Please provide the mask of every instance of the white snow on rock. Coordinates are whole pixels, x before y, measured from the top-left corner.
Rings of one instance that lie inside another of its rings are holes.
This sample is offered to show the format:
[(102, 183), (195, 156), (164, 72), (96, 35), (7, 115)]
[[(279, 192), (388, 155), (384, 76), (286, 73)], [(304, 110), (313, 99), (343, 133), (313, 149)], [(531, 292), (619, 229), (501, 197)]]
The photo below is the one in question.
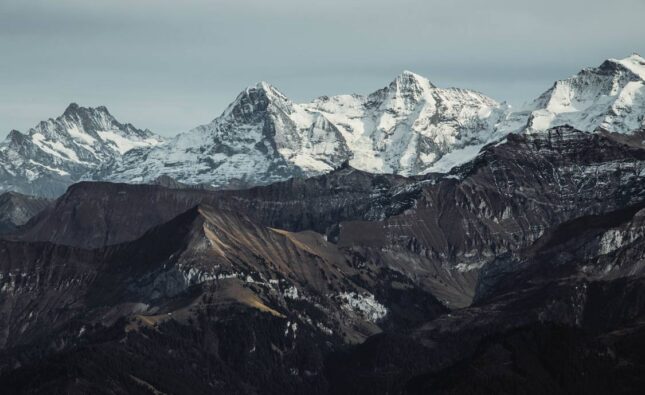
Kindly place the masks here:
[(456, 166), (463, 164), (471, 160), (477, 156), (481, 149), (486, 144), (475, 144), (451, 151), (442, 157), (431, 166), (427, 171), (428, 172), (446, 173)]
[(375, 322), (385, 317), (387, 313), (387, 308), (376, 301), (374, 295), (367, 293), (361, 294), (354, 292), (345, 292), (338, 295), (338, 297), (341, 301), (341, 307), (346, 310), (354, 312), (371, 322)]
[(133, 149), (137, 148), (153, 146), (159, 145), (162, 141), (158, 138), (152, 137), (140, 139), (132, 139), (118, 133), (118, 131), (112, 130), (107, 130), (105, 131), (97, 131), (98, 134), (104, 142), (109, 142), (113, 144), (121, 155)]
[(298, 290), (295, 286), (291, 285), (283, 291), (283, 296), (288, 299), (297, 300), (301, 298), (301, 297)]
[(410, 71), (404, 71), (383, 88), (367, 95), (350, 94), (320, 97), (308, 103), (295, 103), (271, 84), (261, 82), (242, 91), (220, 116), (209, 123), (180, 134), (166, 142), (146, 130), (140, 130), (129, 124), (120, 124), (104, 107), (84, 108), (72, 103), (62, 116), (42, 122), (25, 134), (13, 130), (0, 146), (0, 192), (10, 190), (49, 195), (60, 193), (70, 184), (81, 179), (133, 182), (151, 182), (164, 174), (186, 184), (207, 184), (217, 187), (244, 187), (271, 183), (294, 177), (309, 177), (331, 171), (347, 161), (354, 168), (375, 173), (393, 173), (407, 176), (438, 172), (446, 172), (473, 159), (486, 144), (501, 141), (509, 133), (540, 133), (555, 126), (570, 125), (587, 133), (602, 129), (612, 132), (627, 133), (645, 127), (645, 59), (634, 54), (623, 59), (609, 59), (597, 67), (584, 69), (572, 77), (555, 82), (553, 86), (523, 108), (515, 110), (484, 95), (467, 89), (437, 87), (427, 79)]
[(639, 55), (634, 52), (632, 55), (626, 58), (618, 60), (616, 59), (611, 59), (612, 62), (619, 63), (623, 66), (628, 69), (643, 80), (645, 80), (645, 59)]
[(148, 149), (131, 151), (108, 170), (110, 180), (139, 182), (152, 180), (164, 174), (186, 183), (207, 183), (217, 187), (234, 184), (251, 185), (269, 183), (295, 176), (310, 176), (329, 172), (349, 159), (350, 166), (369, 172), (411, 175), (428, 173), (436, 161), (449, 152), (489, 141), (495, 134), (494, 126), (503, 118), (508, 108), (477, 92), (454, 88), (437, 88), (425, 78), (406, 70), (387, 86), (369, 95), (343, 95), (319, 98), (306, 104), (295, 103), (265, 81), (244, 90), (222, 114), (210, 123), (181, 134), (166, 144)]
[(110, 170), (108, 178), (120, 181), (150, 181), (164, 174), (186, 183), (206, 183), (215, 186), (244, 186), (270, 183), (295, 176), (311, 176), (331, 171), (345, 161), (355, 168), (369, 172), (417, 175), (433, 172), (446, 172), (473, 159), (485, 144), (501, 140), (510, 132), (540, 132), (555, 126), (568, 124), (587, 132), (601, 128), (614, 132), (626, 133), (643, 126), (645, 110), (644, 59), (637, 54), (621, 60), (609, 59), (597, 68), (585, 69), (571, 78), (560, 81), (531, 103), (518, 111), (474, 91), (455, 88), (439, 88), (420, 75), (406, 71), (395, 78), (389, 85), (366, 96), (356, 94), (320, 97), (309, 103), (294, 103), (269, 83), (262, 82), (243, 91), (223, 113), (212, 122), (180, 135), (164, 145), (130, 152)]
[(311, 103), (304, 105), (309, 111), (321, 113), (337, 126), (352, 153), (350, 165), (361, 170), (377, 173), (393, 173), (405, 175), (425, 174), (431, 170), (434, 163), (448, 153), (475, 144), (481, 144), (490, 140), (494, 133), (494, 126), (504, 117), (507, 107), (477, 92), (454, 88), (438, 88), (425, 78), (406, 70), (386, 87), (367, 96), (352, 95), (320, 98)]
[(119, 159), (121, 155), (134, 148), (141, 147), (148, 147), (160, 144), (163, 140), (147, 130), (140, 130), (129, 124), (121, 124), (111, 115), (105, 107), (88, 108), (72, 103), (60, 117), (41, 122), (24, 134), (13, 130), (0, 145), (0, 191), (11, 190), (27, 193), (55, 196), (63, 192), (68, 185), (83, 178), (89, 172), (98, 169), (105, 164)]
[(601, 236), (598, 246), (599, 244), (598, 254), (608, 254), (624, 246), (633, 242), (640, 237), (642, 237), (642, 233), (639, 231), (634, 232), (630, 231), (626, 231), (618, 229), (610, 229)]
[(525, 130), (529, 132), (540, 132), (553, 127), (567, 124), (580, 130), (592, 132), (599, 128), (618, 133), (628, 133), (644, 126), (645, 118), (645, 60), (640, 55), (635, 54), (623, 59), (609, 59), (596, 68), (588, 68), (567, 79), (558, 81), (548, 90), (521, 111), (509, 114), (506, 121), (501, 123), (498, 128), (502, 132), (516, 132)]

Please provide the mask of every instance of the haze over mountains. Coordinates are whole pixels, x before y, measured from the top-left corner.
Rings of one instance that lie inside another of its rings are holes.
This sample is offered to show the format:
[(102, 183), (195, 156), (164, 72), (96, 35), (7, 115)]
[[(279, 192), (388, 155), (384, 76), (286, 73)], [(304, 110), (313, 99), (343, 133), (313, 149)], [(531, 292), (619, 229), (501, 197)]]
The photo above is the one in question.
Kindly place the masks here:
[(114, 119), (105, 108), (69, 107), (62, 116), (42, 123), (26, 133), (13, 132), (0, 148), (3, 188), (58, 198), (29, 197), (12, 191), (0, 195), (0, 388), (9, 393), (321, 394), (530, 393), (640, 393), (645, 386), (645, 129), (645, 58), (636, 55), (608, 61), (558, 82), (524, 108), (514, 110), (479, 93), (457, 88), (441, 89), (417, 74), (405, 71), (384, 88), (366, 96), (352, 95), (319, 98), (306, 104), (294, 103), (267, 82), (246, 89), (212, 122), (167, 140)]
[(386, 87), (366, 96), (346, 95), (319, 98), (310, 103), (294, 103), (270, 84), (263, 82), (242, 91), (222, 114), (211, 122), (167, 140), (128, 124), (121, 124), (111, 116), (105, 107), (84, 108), (72, 103), (61, 117), (43, 122), (24, 134), (13, 130), (0, 147), (0, 189), (51, 197), (59, 196), (73, 182), (85, 179), (131, 182), (148, 182), (165, 175), (185, 184), (204, 184), (218, 188), (262, 185), (292, 177), (307, 177), (329, 172), (347, 161), (355, 168), (374, 173), (398, 174), (407, 176), (446, 171), (473, 158), (485, 144), (499, 140), (509, 133), (542, 131), (554, 126), (571, 125), (580, 130), (592, 132), (599, 128), (612, 132), (627, 133), (643, 126), (645, 59), (635, 54), (620, 60), (608, 60), (598, 67), (585, 69), (571, 78), (559, 81), (524, 108), (515, 110), (480, 93), (458, 88), (438, 88), (427, 79), (411, 72), (403, 72)]

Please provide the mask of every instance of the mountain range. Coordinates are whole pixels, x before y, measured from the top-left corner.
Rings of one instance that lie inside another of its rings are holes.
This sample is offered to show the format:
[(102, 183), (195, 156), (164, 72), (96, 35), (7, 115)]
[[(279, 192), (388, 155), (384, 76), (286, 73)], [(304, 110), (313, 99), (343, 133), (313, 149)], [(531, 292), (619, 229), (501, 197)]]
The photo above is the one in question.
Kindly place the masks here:
[(85, 108), (72, 102), (60, 117), (41, 122), (25, 134), (13, 129), (0, 145), (0, 190), (20, 192), (35, 195), (55, 197), (61, 194), (67, 187), (90, 172), (119, 157), (133, 148), (160, 144), (162, 139), (148, 130), (140, 130), (129, 124), (121, 124), (111, 115), (105, 107)]
[(404, 72), (386, 87), (367, 96), (322, 97), (306, 104), (294, 103), (266, 82), (247, 89), (213, 122), (167, 140), (115, 120), (104, 107), (92, 109), (71, 105), (61, 117), (45, 122), (25, 134), (12, 132), (0, 149), (0, 162), (8, 175), (3, 190), (24, 190), (42, 196), (33, 197), (12, 191), (0, 195), (0, 389), (7, 394), (210, 394), (214, 393), (279, 394), (641, 393), (645, 387), (645, 138), (644, 58), (636, 55), (620, 60), (610, 60), (557, 83), (518, 111), (470, 90), (438, 88), (415, 73)]
[(211, 122), (167, 140), (128, 124), (120, 124), (105, 107), (85, 108), (72, 103), (61, 117), (43, 122), (24, 134), (13, 130), (0, 146), (0, 189), (57, 198), (72, 183), (81, 180), (131, 182), (151, 182), (164, 175), (184, 184), (198, 184), (218, 188), (234, 188), (264, 185), (294, 177), (309, 177), (329, 172), (347, 162), (354, 168), (373, 173), (411, 176), (447, 171), (475, 157), (485, 144), (501, 140), (510, 132), (540, 132), (556, 126), (569, 125), (589, 133), (599, 129), (626, 134), (643, 126), (645, 106), (645, 60), (636, 54), (620, 60), (610, 59), (595, 68), (587, 68), (570, 78), (559, 81), (535, 100), (517, 110), (474, 91), (456, 88), (439, 88), (423, 77), (406, 70), (385, 87), (366, 96), (354, 95), (325, 96), (304, 104), (295, 103), (270, 84), (262, 82), (241, 92), (222, 114)]

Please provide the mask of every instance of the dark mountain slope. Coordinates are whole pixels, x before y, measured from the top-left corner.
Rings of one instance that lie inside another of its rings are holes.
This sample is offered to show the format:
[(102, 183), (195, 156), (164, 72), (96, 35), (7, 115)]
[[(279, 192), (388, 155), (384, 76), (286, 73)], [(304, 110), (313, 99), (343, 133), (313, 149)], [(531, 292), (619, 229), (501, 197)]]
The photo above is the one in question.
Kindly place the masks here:
[(117, 393), (157, 390), (166, 393), (311, 393), (545, 392), (630, 392), (642, 385), (643, 358), (633, 349), (644, 343), (643, 218), (645, 150), (637, 132), (628, 137), (600, 132), (591, 135), (565, 126), (537, 134), (509, 135), (506, 140), (486, 146), (475, 160), (449, 174), (410, 178), (371, 175), (345, 166), (330, 174), (306, 180), (298, 179), (240, 191), (189, 189), (164, 181), (169, 186), (83, 183), (72, 186), (54, 205), (0, 243), (1, 319), (0, 386), (28, 391), (66, 390)]
[(473, 296), (479, 268), (496, 257), (529, 245), (550, 228), (573, 218), (614, 210), (644, 198), (642, 167), (645, 150), (638, 139), (603, 133), (589, 134), (564, 126), (541, 134), (525, 135), (509, 135), (505, 141), (487, 146), (476, 159), (447, 176), (433, 175), (418, 179), (368, 174), (345, 166), (329, 174), (305, 180), (295, 179), (267, 186), (238, 191), (217, 191), (170, 189), (154, 186), (95, 183), (83, 183), (72, 186), (56, 205), (33, 220), (17, 238), (23, 240), (47, 240), (61, 244), (94, 247), (132, 240), (150, 228), (199, 203), (243, 213), (263, 225), (294, 231), (313, 230), (326, 235), (328, 239), (353, 252), (358, 260), (394, 270), (414, 279), (424, 289), (429, 289), (449, 306), (462, 307), (469, 304)]
[[(516, 258), (500, 258), (481, 272), (476, 305), (437, 318), (420, 327), (411, 336), (378, 335), (352, 350), (330, 358), (327, 364), (328, 377), (335, 393), (527, 393), (638, 393), (644, 385), (645, 360), (640, 351), (645, 343), (645, 279), (642, 272), (645, 225), (643, 221), (643, 203), (606, 214), (582, 217), (561, 225), (518, 253)], [(409, 350), (403, 353), (391, 351), (397, 349)]]
[(73, 185), (50, 209), (33, 219), (18, 236), (19, 240), (45, 241), (83, 247), (97, 247), (133, 240), (152, 227), (164, 222), (200, 203), (243, 213), (265, 225), (294, 231), (311, 230), (332, 236), (337, 232), (339, 222), (350, 219), (380, 219), (409, 207), (414, 203), (413, 198), (420, 192), (420, 187), (410, 180), (399, 176), (375, 175), (358, 171), (349, 167), (343, 167), (329, 174), (309, 179), (293, 179), (268, 186), (236, 191), (212, 191), (196, 189), (171, 189), (156, 185), (139, 185), (83, 182)]
[[(603, 213), (622, 208), (645, 199), (645, 180), (642, 176), (645, 153), (642, 143), (617, 138), (613, 135), (583, 133), (568, 126), (533, 135), (508, 135), (505, 141), (485, 147), (476, 159), (433, 184), (425, 186), (413, 208), (381, 221), (350, 221), (342, 224), (339, 240), (340, 246), (354, 250), (404, 272), (412, 265), (422, 269), (416, 273), (443, 301), (458, 307), (468, 305), (474, 294), (479, 268), (503, 254), (512, 254), (522, 248), (530, 245), (549, 229), (571, 219), (586, 215)], [(436, 275), (448, 271), (448, 275)]]
[(30, 219), (50, 205), (53, 201), (46, 199), (33, 197), (13, 192), (8, 192), (0, 195), (0, 234), (13, 232), (20, 226), (25, 224)]
[[(361, 341), (384, 328), (403, 331), (412, 324), (443, 314), (447, 310), (435, 299), (402, 277), (355, 266), (353, 260), (318, 234), (309, 231), (295, 233), (259, 225), (246, 216), (202, 205), (194, 208), (149, 231), (135, 241), (89, 250), (43, 242), (0, 241), (0, 268), (3, 296), (1, 307), (0, 382), (4, 388), (36, 392), (56, 390), (90, 391), (97, 388), (106, 393), (131, 392), (149, 383), (164, 393), (258, 392), (282, 392), (322, 391), (327, 386), (321, 370), (325, 354), (345, 344)], [(31, 372), (47, 370), (47, 374), (32, 376)], [(424, 301), (419, 307), (409, 301)]]

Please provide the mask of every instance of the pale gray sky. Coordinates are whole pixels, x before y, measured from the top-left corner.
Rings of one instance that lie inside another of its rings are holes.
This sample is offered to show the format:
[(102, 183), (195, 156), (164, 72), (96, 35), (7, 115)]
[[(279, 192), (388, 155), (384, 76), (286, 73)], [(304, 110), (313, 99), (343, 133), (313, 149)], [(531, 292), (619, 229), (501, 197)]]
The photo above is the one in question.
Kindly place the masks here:
[(622, 58), (636, 51), (645, 55), (645, 0), (449, 0), (92, 0), (0, 0), (0, 137), (12, 129), (26, 130), (41, 120), (60, 115), (70, 101), (87, 106), (105, 105), (119, 120), (169, 136), (207, 122), (218, 116), (243, 88), (266, 79), (295, 101), (307, 101), (321, 95), (348, 93), (368, 93), (384, 86), (405, 68), (424, 75), (439, 86), (456, 86), (478, 90), (494, 98), (516, 104), (534, 98), (556, 80), (570, 76), (584, 66), (595, 66), (610, 57)]

